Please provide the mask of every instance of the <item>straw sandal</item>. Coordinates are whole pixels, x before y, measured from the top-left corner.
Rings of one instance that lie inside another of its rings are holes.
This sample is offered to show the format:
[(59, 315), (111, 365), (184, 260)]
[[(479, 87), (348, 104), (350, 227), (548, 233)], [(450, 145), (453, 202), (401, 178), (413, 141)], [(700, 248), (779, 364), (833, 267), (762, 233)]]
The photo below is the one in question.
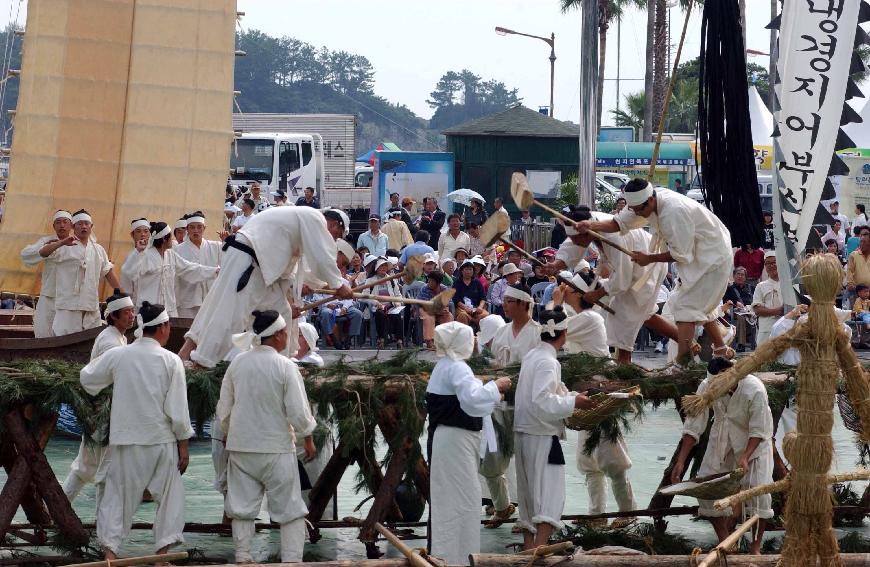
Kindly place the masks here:
[(730, 360), (736, 358), (736, 353), (734, 349), (729, 346), (725, 345), (725, 346), (713, 348), (712, 352), (714, 356), (721, 357)]
[(485, 529), (494, 529), (499, 527), (515, 513), (516, 508), (513, 504), (509, 504), (509, 506), (503, 510), (497, 511), (493, 515), (485, 524)]

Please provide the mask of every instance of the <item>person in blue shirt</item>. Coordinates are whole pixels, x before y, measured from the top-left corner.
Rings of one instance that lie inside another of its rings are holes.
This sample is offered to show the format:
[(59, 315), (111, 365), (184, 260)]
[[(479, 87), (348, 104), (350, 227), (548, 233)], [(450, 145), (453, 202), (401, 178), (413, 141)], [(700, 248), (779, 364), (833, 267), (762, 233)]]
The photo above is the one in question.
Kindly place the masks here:
[(865, 225), (860, 225), (853, 228), (853, 234), (848, 239), (846, 243), (846, 248), (845, 256), (847, 259), (849, 255), (856, 250), (857, 250), (860, 244), (860, 230)]
[(359, 236), (357, 243), (357, 248), (364, 247), (368, 249), (371, 254), (377, 257), (386, 255), (388, 244), (388, 236), (380, 231), (380, 217), (375, 214), (371, 214), (369, 220), (369, 230)]
[(430, 254), (434, 254), (434, 250), (428, 243), (430, 236), (427, 230), (418, 230), (415, 235), (415, 242), (412, 244), (404, 248), (399, 260), (399, 268), (401, 269), (407, 262), (409, 257), (416, 256), (422, 256), (428, 253)]

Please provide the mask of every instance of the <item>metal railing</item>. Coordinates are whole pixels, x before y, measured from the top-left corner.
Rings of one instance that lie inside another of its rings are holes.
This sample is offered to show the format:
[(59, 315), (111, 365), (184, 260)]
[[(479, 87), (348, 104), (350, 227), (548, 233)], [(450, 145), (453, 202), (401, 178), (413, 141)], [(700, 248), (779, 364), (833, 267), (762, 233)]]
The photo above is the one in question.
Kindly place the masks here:
[(553, 222), (544, 222), (534, 221), (529, 224), (525, 224), (520, 221), (513, 221), (511, 227), (511, 240), (515, 242), (519, 240), (523, 241), (523, 248), (529, 252), (550, 246), (551, 236), (554, 226)]

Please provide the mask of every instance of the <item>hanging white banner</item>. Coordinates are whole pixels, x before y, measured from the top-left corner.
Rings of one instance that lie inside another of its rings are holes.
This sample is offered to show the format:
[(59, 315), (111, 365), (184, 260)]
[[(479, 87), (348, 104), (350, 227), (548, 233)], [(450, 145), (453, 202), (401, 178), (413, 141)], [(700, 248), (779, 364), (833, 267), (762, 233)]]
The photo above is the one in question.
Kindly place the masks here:
[(777, 90), (780, 108), (775, 114), (775, 156), (779, 190), (783, 237), (800, 253), (806, 245), (826, 183), (839, 136), (844, 136), (840, 130), (861, 2), (854, 0), (784, 0), (781, 20), (777, 68), (780, 80)]

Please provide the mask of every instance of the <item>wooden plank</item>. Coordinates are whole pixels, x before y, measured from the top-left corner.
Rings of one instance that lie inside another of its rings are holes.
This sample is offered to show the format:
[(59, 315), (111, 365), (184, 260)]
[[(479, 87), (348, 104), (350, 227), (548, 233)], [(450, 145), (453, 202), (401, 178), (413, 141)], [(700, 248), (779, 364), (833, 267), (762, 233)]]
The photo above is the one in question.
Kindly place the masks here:
[[(651, 556), (647, 555), (627, 556), (601, 556), (581, 554), (569, 558), (556, 556), (539, 560), (533, 564), (538, 567), (618, 567), (695, 567), (698, 559), (688, 555), (668, 556)], [(529, 556), (490, 554), (473, 554), (471, 558), (471, 566), (476, 567), (529, 567)], [(780, 555), (762, 555), (758, 556), (742, 555), (728, 555), (727, 564), (732, 567), (775, 567), (780, 558)], [(843, 567), (867, 567), (870, 563), (870, 553), (840, 554)]]

